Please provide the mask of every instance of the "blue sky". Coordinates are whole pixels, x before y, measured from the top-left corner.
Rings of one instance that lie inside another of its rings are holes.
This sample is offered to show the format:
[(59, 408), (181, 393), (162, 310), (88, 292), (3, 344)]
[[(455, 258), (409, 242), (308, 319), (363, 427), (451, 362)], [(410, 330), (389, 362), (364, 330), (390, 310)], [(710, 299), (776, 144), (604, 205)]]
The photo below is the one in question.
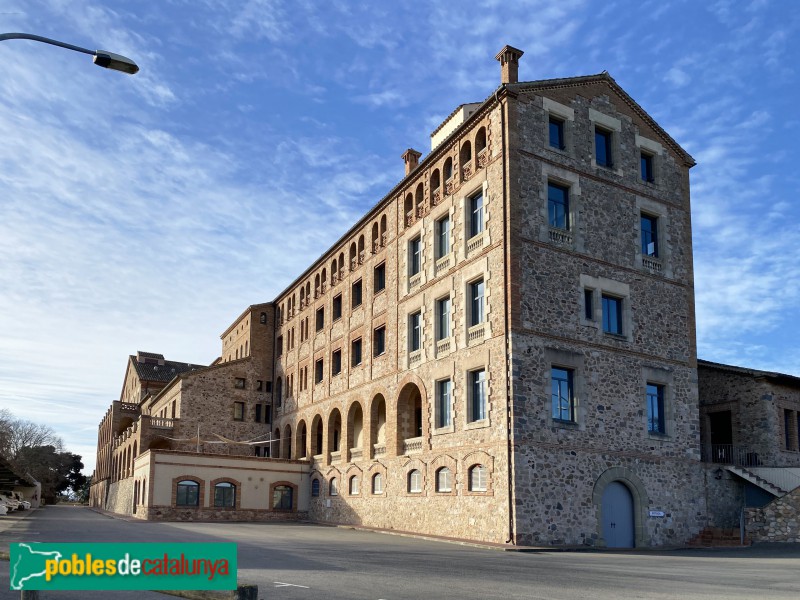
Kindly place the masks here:
[(272, 299), (403, 177), (401, 154), (409, 146), (428, 153), (430, 132), (460, 103), (484, 100), (500, 82), (495, 54), (506, 42), (525, 51), (520, 64), (520, 80), (609, 72), (699, 163), (691, 172), (699, 352), (700, 358), (800, 375), (800, 221), (798, 153), (800, 78), (800, 5), (792, 1), (656, 1), (376, 2), (245, 0), (163, 0), (155, 2), (60, 0), (7, 0), (0, 9), (0, 32), (29, 32), (133, 57), (142, 69), (133, 77), (94, 67), (87, 56), (28, 41), (0, 42), (0, 408), (52, 426), (92, 469), (97, 425), (109, 403), (119, 397), (127, 356), (137, 350), (160, 352), (174, 360), (207, 364), (219, 354), (219, 335), (248, 304)]

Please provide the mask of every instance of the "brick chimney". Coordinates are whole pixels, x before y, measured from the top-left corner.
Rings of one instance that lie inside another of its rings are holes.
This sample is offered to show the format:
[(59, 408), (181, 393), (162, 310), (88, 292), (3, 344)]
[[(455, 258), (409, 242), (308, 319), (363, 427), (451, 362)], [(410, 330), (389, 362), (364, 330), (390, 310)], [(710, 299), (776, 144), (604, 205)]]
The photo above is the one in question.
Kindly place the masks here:
[(419, 164), (419, 160), (422, 154), (419, 152), (411, 148), (410, 148), (405, 151), (401, 157), (404, 161), (405, 165), (405, 176), (409, 175)]
[(495, 57), (501, 64), (501, 84), (518, 83), (518, 68), (519, 58), (525, 53), (507, 44)]

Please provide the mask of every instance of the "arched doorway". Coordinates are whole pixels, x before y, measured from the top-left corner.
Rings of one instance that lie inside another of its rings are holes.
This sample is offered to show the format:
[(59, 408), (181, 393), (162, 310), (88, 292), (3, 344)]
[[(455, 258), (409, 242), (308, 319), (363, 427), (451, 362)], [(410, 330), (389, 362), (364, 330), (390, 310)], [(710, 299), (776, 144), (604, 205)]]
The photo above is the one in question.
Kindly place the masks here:
[(408, 383), (400, 392), (397, 403), (397, 414), (396, 418), (397, 428), (397, 445), (396, 452), (398, 456), (422, 449), (422, 439), (425, 434), (423, 418), (423, 403), (420, 389), (413, 383)]
[(608, 548), (627, 548), (635, 546), (634, 531), (634, 504), (632, 495), (628, 487), (619, 481), (613, 481), (606, 486), (602, 496), (602, 534)]

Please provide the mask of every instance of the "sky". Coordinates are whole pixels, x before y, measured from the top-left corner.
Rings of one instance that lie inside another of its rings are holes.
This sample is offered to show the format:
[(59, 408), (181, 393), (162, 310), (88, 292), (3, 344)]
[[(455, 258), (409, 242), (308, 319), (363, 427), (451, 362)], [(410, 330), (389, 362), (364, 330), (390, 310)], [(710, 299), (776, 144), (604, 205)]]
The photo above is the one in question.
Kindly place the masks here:
[(800, 132), (800, 3), (793, 1), (550, 0), (466, 2), (362, 2), (294, 0), (167, 0), (151, 1), (0, 0), (0, 32), (27, 32), (130, 56), (142, 69), (135, 77), (95, 67), (86, 55), (30, 41), (0, 41), (0, 409), (53, 427), (71, 451), (83, 455), (87, 473), (93, 469), (98, 424), (111, 401), (119, 398), (128, 355), (140, 350), (163, 353), (170, 360), (208, 364), (220, 354), (220, 334), (248, 305), (273, 299), (403, 177), (402, 153), (410, 146), (428, 154), (430, 133), (458, 104), (483, 100), (499, 85), (500, 69), (493, 57), (506, 43), (521, 49), (520, 81), (592, 74), (605, 70), (696, 159), (691, 182), (699, 358), (800, 376), (800, 212), (797, 155)]

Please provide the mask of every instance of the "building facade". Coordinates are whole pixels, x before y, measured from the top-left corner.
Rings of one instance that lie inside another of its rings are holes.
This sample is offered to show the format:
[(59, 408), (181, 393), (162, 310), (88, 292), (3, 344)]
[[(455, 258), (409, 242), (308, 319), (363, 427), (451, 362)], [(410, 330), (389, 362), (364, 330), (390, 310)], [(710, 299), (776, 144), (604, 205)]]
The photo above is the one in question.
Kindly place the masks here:
[[(565, 79), (518, 82), (520, 51), (507, 45), (498, 55), (502, 83), (484, 102), (460, 105), (431, 136), (431, 151), (425, 158), (413, 148), (404, 152), (405, 178), (271, 303), (251, 306), (222, 334), (222, 356), (209, 367), (181, 373), (150, 395), (142, 395), (135, 380), (126, 383), (138, 396), (138, 420), (127, 426), (101, 424), (102, 477), (93, 485), (95, 505), (148, 518), (266, 518), (299, 513), (314, 520), (519, 545), (651, 546), (684, 543), (717, 519), (731, 520), (740, 506), (733, 479), (714, 476), (714, 463), (701, 461), (701, 428), (696, 350), (689, 179), (694, 160), (606, 73)], [(260, 468), (267, 474), (257, 492), (232, 474)], [(142, 436), (148, 421), (171, 432), (145, 443)], [(224, 490), (226, 485), (248, 499), (246, 511)], [(208, 455), (229, 455), (215, 467)]]

